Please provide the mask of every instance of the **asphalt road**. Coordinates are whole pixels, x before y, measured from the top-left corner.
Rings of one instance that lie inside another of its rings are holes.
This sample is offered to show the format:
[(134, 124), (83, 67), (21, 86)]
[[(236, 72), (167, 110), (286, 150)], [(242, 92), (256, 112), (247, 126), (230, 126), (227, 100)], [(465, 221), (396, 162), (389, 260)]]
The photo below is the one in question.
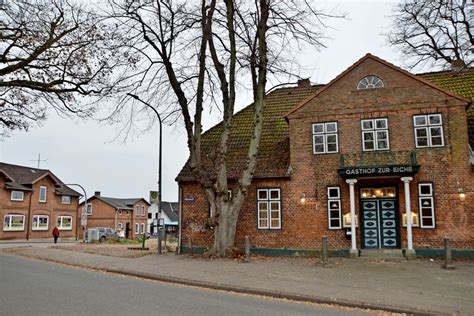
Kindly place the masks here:
[(168, 284), (152, 281), (86, 270), (71, 268), (57, 264), (49, 263), (0, 254), (0, 315), (273, 315), (368, 315), (362, 311), (343, 309), (250, 296)]

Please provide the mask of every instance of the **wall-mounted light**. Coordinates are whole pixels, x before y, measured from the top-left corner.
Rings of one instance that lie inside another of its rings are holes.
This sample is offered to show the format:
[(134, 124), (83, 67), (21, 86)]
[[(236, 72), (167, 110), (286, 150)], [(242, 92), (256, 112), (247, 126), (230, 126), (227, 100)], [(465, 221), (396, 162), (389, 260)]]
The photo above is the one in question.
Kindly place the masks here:
[(461, 201), (464, 201), (466, 196), (464, 191), (463, 188), (459, 188), (458, 191), (459, 197)]
[(300, 197), (300, 204), (303, 205), (305, 204), (306, 200), (305, 193), (302, 193)]

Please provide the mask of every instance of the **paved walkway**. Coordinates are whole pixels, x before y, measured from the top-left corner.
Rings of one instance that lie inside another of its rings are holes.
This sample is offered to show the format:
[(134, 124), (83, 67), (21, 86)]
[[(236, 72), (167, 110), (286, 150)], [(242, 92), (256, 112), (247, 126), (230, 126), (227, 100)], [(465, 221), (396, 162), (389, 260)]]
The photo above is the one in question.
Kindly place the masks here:
[(13, 249), (4, 248), (3, 251), (36, 258), (155, 279), (231, 290), (233, 288), (241, 292), (259, 293), (290, 298), (294, 296), (299, 299), (310, 298), (315, 301), (365, 307), (371, 306), (402, 311), (437, 313), (456, 315), (474, 315), (474, 262), (455, 262), (456, 270), (445, 270), (440, 268), (442, 261), (419, 260), (396, 262), (376, 262), (359, 259), (332, 258), (329, 265), (322, 267), (317, 259), (301, 258), (259, 258), (248, 263), (231, 260), (213, 260), (174, 254), (152, 255), (135, 258), (124, 258), (79, 252), (74, 250), (74, 245), (70, 245), (70, 249), (63, 245), (61, 249), (37, 247), (33, 244), (32, 246)]

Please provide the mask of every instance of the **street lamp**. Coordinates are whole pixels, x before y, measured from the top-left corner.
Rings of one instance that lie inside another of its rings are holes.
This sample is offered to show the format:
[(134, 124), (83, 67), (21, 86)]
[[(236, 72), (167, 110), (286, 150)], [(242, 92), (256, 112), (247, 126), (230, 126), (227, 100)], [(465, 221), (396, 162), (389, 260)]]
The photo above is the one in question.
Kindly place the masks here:
[[(161, 197), (162, 175), (162, 121), (160, 116), (157, 110), (152, 106), (146, 102), (142, 100), (136, 95), (129, 93), (126, 94), (137, 100), (145, 105), (149, 108), (152, 109), (157, 116), (159, 121), (159, 159), (158, 182), (158, 215), (161, 211), (161, 203), (162, 195)], [(158, 253), (161, 254), (161, 239), (160, 235), (159, 226), (157, 227), (158, 233)]]
[[(82, 213), (84, 214), (85, 212), (87, 215), (87, 194), (85, 190), (81, 185), (77, 184), (65, 184), (63, 185), (70, 186), (77, 186), (81, 188), (84, 194), (85, 201), (84, 202), (84, 208)], [(78, 226), (80, 226), (79, 223), (80, 223), (78, 219), (77, 221), (78, 223), (76, 227), (76, 240), (78, 240)], [(87, 224), (83, 226), (85, 226), (84, 235), (83, 237), (85, 242), (85, 233), (87, 226)], [(78, 203), (79, 205), (79, 202)], [(81, 217), (82, 219), (82, 216)]]

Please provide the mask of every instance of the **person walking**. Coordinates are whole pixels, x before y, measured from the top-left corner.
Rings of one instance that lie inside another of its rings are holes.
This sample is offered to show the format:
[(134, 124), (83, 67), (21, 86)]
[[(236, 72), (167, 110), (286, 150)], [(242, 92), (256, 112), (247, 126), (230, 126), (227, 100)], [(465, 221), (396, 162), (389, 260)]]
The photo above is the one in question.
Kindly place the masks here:
[(56, 227), (55, 226), (52, 232), (52, 233), (54, 240), (54, 244), (57, 244), (58, 236), (59, 238), (60, 233), (59, 229)]

